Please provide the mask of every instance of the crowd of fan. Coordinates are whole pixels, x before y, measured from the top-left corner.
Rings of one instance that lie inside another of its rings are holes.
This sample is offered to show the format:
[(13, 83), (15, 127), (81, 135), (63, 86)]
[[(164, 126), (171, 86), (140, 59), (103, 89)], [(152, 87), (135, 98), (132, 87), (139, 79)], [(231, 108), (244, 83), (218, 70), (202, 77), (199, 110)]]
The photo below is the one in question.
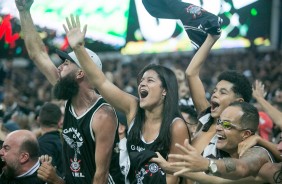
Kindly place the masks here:
[[(18, 58), (3, 59), (0, 64), (0, 115), (2, 123), (8, 132), (17, 129), (32, 129), (38, 126), (34, 121), (39, 109), (44, 102), (54, 100), (52, 96), (52, 87), (45, 78), (30, 61), (25, 67), (16, 65)], [(207, 60), (205, 67), (201, 70), (201, 75), (206, 91), (213, 91), (212, 86), (215, 86), (216, 78), (220, 72), (230, 69), (239, 71), (249, 78), (250, 81), (259, 80), (265, 84), (267, 92), (266, 96), (267, 100), (273, 104), (281, 111), (282, 109), (282, 49), (277, 51), (259, 52), (251, 51), (239, 53), (233, 52), (228, 52), (224, 54), (220, 54), (212, 53)], [(180, 53), (173, 53), (164, 55), (153, 54), (118, 57), (111, 59), (104, 58), (103, 62), (103, 70), (106, 74), (117, 86), (126, 91), (135, 95), (137, 94), (137, 84), (134, 77), (136, 73), (148, 63), (157, 63), (175, 69), (179, 82), (179, 90), (181, 98), (189, 98), (189, 90), (184, 79), (184, 70), (188, 65), (194, 54)], [(272, 137), (276, 137), (281, 130), (276, 129), (274, 124), (269, 140), (274, 140)], [(208, 99), (211, 93), (206, 93)]]

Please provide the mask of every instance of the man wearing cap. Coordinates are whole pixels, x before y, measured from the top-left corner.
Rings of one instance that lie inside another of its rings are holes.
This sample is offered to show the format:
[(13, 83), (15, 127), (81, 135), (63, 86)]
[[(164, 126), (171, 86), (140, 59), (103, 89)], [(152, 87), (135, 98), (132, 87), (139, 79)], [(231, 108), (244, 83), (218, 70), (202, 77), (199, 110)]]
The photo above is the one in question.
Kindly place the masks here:
[[(99, 184), (100, 183), (123, 183), (123, 178), (120, 172), (118, 160), (119, 158), (118, 153), (113, 152), (115, 144), (118, 140), (118, 121), (114, 110), (100, 95), (96, 93), (93, 87), (89, 83), (84, 71), (81, 69), (73, 52), (69, 53), (58, 51), (59, 56), (65, 61), (57, 68), (52, 62), (39, 35), (36, 31), (30, 12), (30, 8), (34, 0), (15, 0), (20, 16), (22, 32), (25, 43), (29, 56), (40, 70), (54, 87), (54, 96), (58, 99), (66, 100), (64, 121), (62, 133), (63, 139), (63, 153), (65, 165), (65, 175), (64, 180), (53, 174), (48, 183), (86, 184), (91, 183)], [(102, 69), (102, 65), (100, 60), (94, 52), (86, 50), (96, 64)], [(44, 170), (49, 168), (44, 167), (40, 169), (45, 173)], [(40, 175), (41, 179), (47, 179), (47, 177)]]

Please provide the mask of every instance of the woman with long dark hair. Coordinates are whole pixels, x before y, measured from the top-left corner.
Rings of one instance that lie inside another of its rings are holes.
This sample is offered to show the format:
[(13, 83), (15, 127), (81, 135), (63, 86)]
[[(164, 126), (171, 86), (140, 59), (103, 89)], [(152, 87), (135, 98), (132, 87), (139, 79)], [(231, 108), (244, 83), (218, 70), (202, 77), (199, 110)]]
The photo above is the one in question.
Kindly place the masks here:
[(139, 74), (137, 79), (138, 85), (138, 92), (139, 98), (125, 92), (120, 89), (108, 80), (103, 73), (94, 63), (87, 53), (84, 44), (84, 40), (86, 31), (86, 27), (81, 31), (78, 17), (75, 19), (72, 15), (70, 22), (67, 18), (67, 24), (64, 28), (67, 34), (68, 40), (76, 55), (91, 84), (96, 88), (106, 101), (118, 110), (122, 112), (126, 115), (129, 129), (127, 147), (130, 159), (131, 167), (129, 177), (131, 183), (177, 183), (178, 178), (172, 175), (166, 173), (155, 163), (149, 161), (153, 157), (157, 157), (160, 153), (165, 159), (169, 153), (181, 153), (175, 146), (175, 143), (183, 143), (186, 138), (190, 139), (189, 132), (179, 110), (178, 103), (178, 86), (176, 77), (173, 71), (163, 66), (152, 64), (145, 67)]

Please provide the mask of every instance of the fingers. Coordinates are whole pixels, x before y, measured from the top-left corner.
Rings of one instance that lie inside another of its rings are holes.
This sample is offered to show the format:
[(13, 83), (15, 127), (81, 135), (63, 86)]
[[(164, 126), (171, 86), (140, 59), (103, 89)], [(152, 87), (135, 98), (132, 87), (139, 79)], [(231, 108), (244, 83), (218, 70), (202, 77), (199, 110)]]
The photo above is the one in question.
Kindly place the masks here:
[(245, 153), (246, 149), (241, 149), (241, 151), (239, 151), (239, 158)]
[(184, 141), (184, 146), (187, 146), (185, 147), (189, 146), (189, 141), (190, 140), (186, 139)]
[(163, 157), (159, 154), (161, 153), (157, 152), (156, 153), (158, 157), (153, 157), (151, 160), (150, 158), (150, 162), (154, 162), (159, 163), (163, 160)]
[(56, 167), (53, 167), (50, 163), (46, 162), (43, 162), (37, 171), (37, 177), (46, 182), (48, 182), (52, 183), (50, 179), (54, 178), (55, 175), (56, 177)]
[(169, 163), (172, 165), (170, 166), (175, 166), (183, 168), (184, 167), (189, 167), (188, 162), (183, 161), (181, 162), (173, 162)]
[(189, 152), (187, 148), (177, 143), (174, 145), (184, 153), (188, 154)]
[(72, 26), (70, 22), (68, 17), (67, 16), (66, 21), (69, 31), (70, 30), (72, 29)]
[(238, 150), (239, 157), (240, 157), (244, 154), (246, 149), (245, 150), (245, 145), (240, 145), (239, 143)]
[[(176, 159), (182, 161), (188, 161), (185, 159), (185, 155), (177, 154), (169, 154), (168, 157), (172, 159)], [(177, 163), (179, 162), (175, 162), (172, 164)]]
[(80, 27), (80, 22), (79, 17), (80, 16), (76, 15), (76, 23), (77, 27), (81, 28)]
[(72, 26), (73, 28), (77, 27), (76, 22), (74, 18), (73, 14), (70, 15)]
[(181, 170), (176, 172), (172, 175), (177, 176), (178, 176), (186, 172), (190, 172), (190, 169), (188, 168), (185, 168), (181, 169)]
[[(79, 16), (77, 15), (76, 14), (75, 18), (73, 14), (71, 14), (69, 19), (67, 16), (66, 21), (68, 29), (69, 30), (73, 29), (74, 28), (80, 28), (80, 23)], [(64, 26), (65, 31), (67, 32), (66, 26)], [(85, 31), (86, 33), (86, 26), (84, 26)]]
[(44, 162), (51, 163), (52, 161), (52, 157), (48, 155), (43, 155), (41, 156), (40, 156), (39, 160), (42, 164)]
[(67, 25), (63, 24), (63, 27), (66, 33), (70, 32), (69, 31), (66, 26)]
[(185, 140), (184, 144), (185, 146), (185, 147), (177, 143), (174, 145), (184, 153), (189, 154), (190, 151), (194, 151), (194, 148), (188, 143), (189, 142)]
[(156, 152), (156, 153), (158, 157), (159, 158), (163, 158), (159, 152)]
[(87, 30), (87, 26), (86, 24), (83, 28), (83, 33), (85, 37), (85, 35)]

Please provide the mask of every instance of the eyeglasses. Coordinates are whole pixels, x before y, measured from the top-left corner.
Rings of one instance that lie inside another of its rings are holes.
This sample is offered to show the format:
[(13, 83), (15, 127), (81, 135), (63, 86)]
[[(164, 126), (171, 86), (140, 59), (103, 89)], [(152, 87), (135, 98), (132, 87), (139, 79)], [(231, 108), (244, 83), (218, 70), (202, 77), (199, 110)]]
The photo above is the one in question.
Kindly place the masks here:
[(247, 129), (243, 129), (234, 124), (229, 121), (225, 120), (221, 121), (223, 120), (219, 119), (217, 121), (217, 125), (221, 125), (224, 129), (228, 129), (228, 130), (232, 128), (234, 128), (238, 130), (245, 130)]

